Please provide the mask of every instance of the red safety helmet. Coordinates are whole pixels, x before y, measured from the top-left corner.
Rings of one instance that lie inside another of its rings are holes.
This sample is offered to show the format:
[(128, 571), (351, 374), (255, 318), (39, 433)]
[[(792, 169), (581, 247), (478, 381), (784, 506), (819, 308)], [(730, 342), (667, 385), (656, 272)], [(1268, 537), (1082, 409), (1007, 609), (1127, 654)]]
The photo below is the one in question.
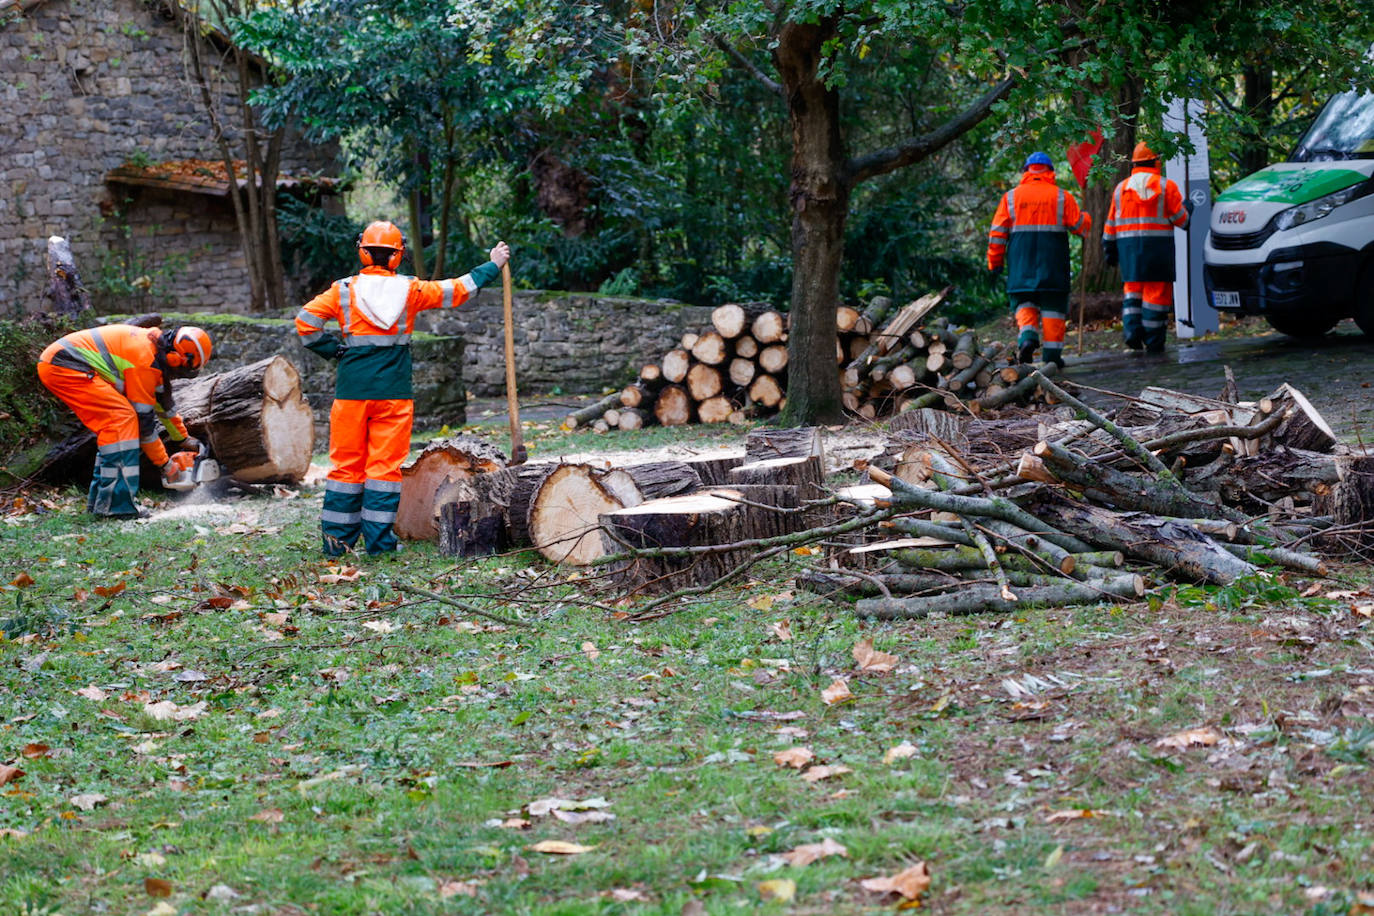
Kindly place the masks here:
[[(397, 226), (387, 221), (377, 221), (368, 225), (358, 237), (358, 255), (363, 266), (383, 266), (390, 270), (394, 271), (399, 267), (406, 244), (405, 236)], [(391, 254), (384, 254), (388, 249)]]
[(1132, 163), (1143, 163), (1156, 161), (1159, 157), (1145, 142), (1141, 141), (1135, 145), (1132, 155)]
[(197, 371), (204, 367), (212, 352), (212, 343), (207, 331), (193, 326), (184, 326), (177, 329), (173, 335), (170, 347), (166, 355), (167, 366), (174, 368), (183, 368)]

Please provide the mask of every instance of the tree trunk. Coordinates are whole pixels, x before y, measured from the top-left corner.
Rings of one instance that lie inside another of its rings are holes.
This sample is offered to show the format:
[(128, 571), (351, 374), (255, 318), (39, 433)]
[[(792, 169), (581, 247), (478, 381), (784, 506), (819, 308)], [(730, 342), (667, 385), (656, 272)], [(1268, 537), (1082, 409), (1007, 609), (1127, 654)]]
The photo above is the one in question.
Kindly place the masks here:
[(1092, 230), (1084, 241), (1082, 271), (1084, 288), (1089, 291), (1113, 289), (1119, 285), (1119, 272), (1105, 263), (1100, 242), (1101, 234), (1115, 186), (1130, 174), (1130, 155), (1136, 141), (1136, 119), (1140, 109), (1141, 99), (1139, 83), (1134, 79), (1127, 79), (1123, 84), (1111, 91), (1117, 115), (1114, 121), (1115, 134), (1105, 140), (1097, 159), (1103, 167), (1095, 168), (1087, 188), (1083, 191), (1083, 203), (1092, 220)]
[(49, 279), (49, 294), (52, 300), (53, 312), (60, 315), (74, 316), (86, 313), (92, 308), (89, 294), (82, 283), (67, 239), (54, 235), (47, 240), (46, 257)]
[(789, 22), (780, 27), (773, 57), (782, 84), (792, 130), (791, 181), (789, 195), (793, 213), (791, 240), (793, 263), (789, 343), (790, 362), (794, 365), (782, 425), (809, 425), (842, 422), (841, 392), (834, 365), (834, 335), (849, 188), (842, 173), (846, 160), (840, 124), (839, 91), (828, 85), (821, 71), (826, 44), (836, 37), (836, 17), (822, 14), (815, 22)]
[(299, 372), (285, 357), (275, 356), (220, 374), (178, 383), (174, 389), (176, 407), (192, 434), (206, 443), (227, 474), (243, 482), (300, 481), (308, 470), (313, 450), (314, 428), (311, 410), (301, 395)]
[(631, 476), (622, 469), (602, 469), (582, 464), (559, 464), (542, 480), (533, 493), (528, 508), (527, 525), (534, 548), (550, 562), (579, 566), (585, 565), (605, 554), (597, 519), (601, 515), (641, 504), (645, 499)]

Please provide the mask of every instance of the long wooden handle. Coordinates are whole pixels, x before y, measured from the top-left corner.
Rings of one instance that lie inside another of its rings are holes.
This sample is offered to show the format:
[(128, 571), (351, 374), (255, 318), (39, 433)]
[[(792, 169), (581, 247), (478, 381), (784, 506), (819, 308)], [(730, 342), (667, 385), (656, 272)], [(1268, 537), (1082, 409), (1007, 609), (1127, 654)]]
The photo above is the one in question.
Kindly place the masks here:
[(513, 465), (523, 464), (527, 458), (519, 419), (515, 367), (513, 312), (513, 295), (511, 271), (508, 263), (501, 266), (503, 293), (505, 367), (508, 408), (511, 431), (511, 461)]

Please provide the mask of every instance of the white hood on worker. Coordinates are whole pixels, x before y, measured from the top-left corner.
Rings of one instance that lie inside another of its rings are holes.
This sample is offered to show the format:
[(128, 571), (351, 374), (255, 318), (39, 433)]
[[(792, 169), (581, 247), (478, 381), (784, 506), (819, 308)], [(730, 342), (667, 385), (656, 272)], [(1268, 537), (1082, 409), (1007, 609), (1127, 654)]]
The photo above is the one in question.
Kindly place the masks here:
[(380, 329), (390, 330), (405, 311), (411, 283), (409, 278), (391, 275), (362, 274), (356, 277), (352, 285), (353, 301), (371, 323)]

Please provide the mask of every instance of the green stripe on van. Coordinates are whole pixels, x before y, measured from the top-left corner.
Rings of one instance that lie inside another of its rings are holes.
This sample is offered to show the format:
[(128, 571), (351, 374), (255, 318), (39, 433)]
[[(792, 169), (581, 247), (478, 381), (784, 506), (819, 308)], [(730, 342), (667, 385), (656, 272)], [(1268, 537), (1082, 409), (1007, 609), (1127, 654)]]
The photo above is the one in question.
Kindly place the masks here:
[(1301, 204), (1334, 192), (1364, 180), (1369, 176), (1363, 172), (1345, 167), (1326, 167), (1311, 165), (1299, 167), (1270, 167), (1250, 175), (1228, 188), (1218, 196), (1217, 202), (1246, 201), (1264, 201), (1294, 205)]

